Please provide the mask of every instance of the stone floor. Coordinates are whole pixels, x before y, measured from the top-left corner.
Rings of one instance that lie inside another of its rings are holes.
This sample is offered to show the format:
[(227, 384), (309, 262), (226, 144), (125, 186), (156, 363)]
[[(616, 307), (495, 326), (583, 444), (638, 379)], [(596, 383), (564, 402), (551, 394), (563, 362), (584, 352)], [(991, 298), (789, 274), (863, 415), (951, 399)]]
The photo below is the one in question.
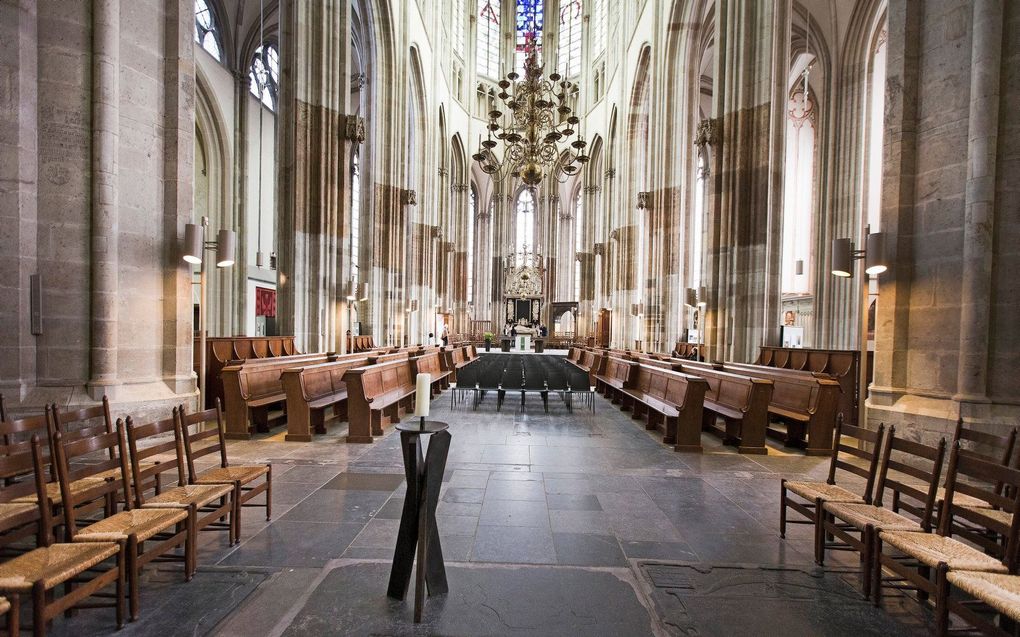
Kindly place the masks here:
[[(390, 429), (373, 445), (345, 445), (345, 425), (309, 444), (283, 442), (283, 433), (229, 445), (232, 462), (272, 460), (274, 477), (273, 521), (267, 524), (260, 508), (244, 510), (241, 545), (229, 548), (220, 534), (202, 534), (199, 574), (185, 585), (178, 569), (167, 564), (148, 568), (141, 618), (119, 634), (196, 635), (426, 635), (537, 635), (928, 634), (929, 616), (915, 603), (892, 595), (880, 611), (861, 600), (849, 556), (834, 556), (823, 571), (812, 564), (809, 528), (795, 526), (784, 541), (778, 535), (780, 476), (823, 478), (828, 462), (771, 447), (769, 456), (741, 456), (706, 435), (706, 454), (677, 454), (607, 401), (597, 399), (595, 412), (569, 412), (561, 401), (552, 399), (548, 415), (535, 400), (520, 414), (512, 398), (498, 414), (491, 396), (474, 412), (465, 404), (452, 411), (448, 392), (433, 403), (433, 419), (450, 422), (453, 438), (437, 517), (449, 576), (450, 594), (429, 601), (422, 626), (412, 624), (412, 601), (390, 601), (385, 594), (404, 490), (398, 435)], [(70, 620), (57, 619), (53, 633), (60, 635), (113, 633), (112, 613), (85, 610)]]

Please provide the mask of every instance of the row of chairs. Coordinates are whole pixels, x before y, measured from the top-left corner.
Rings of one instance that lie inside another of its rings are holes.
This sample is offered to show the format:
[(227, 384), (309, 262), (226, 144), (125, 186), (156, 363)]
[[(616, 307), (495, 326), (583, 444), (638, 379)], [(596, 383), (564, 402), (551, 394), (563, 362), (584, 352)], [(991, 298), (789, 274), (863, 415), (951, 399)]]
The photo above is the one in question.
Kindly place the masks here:
[[(934, 599), (937, 635), (945, 635), (949, 629), (950, 612), (984, 632), (995, 635), (1011, 622), (1020, 621), (1020, 468), (1014, 455), (1018, 430), (1012, 428), (1004, 437), (966, 429), (959, 420), (951, 445), (949, 461), (942, 480), (947, 443), (944, 437), (935, 445), (926, 445), (896, 435), (895, 426), (872, 431), (844, 424), (838, 420), (828, 478), (825, 482), (782, 481), (780, 531), (785, 538), (787, 524), (813, 524), (815, 561), (822, 565), (828, 550), (852, 550), (860, 555), (862, 592), (878, 606), (885, 588), (916, 591), (919, 601)], [(835, 484), (838, 472), (864, 480), (860, 489)], [(788, 509), (800, 514), (803, 519), (787, 520)]]
[(489, 391), (497, 394), (497, 411), (500, 411), (507, 393), (520, 393), (521, 411), (526, 406), (526, 393), (539, 393), (547, 413), (549, 393), (557, 393), (571, 410), (574, 395), (586, 396), (589, 403), (594, 406), (587, 374), (566, 362), (563, 357), (520, 355), (482, 355), (475, 361), (459, 369), (457, 373), (457, 385), (451, 398), (453, 406), (469, 392), (473, 398), (472, 406), (475, 410)]
[[(54, 617), (78, 608), (115, 607), (117, 627), (123, 626), (126, 603), (131, 621), (138, 619), (141, 568), (149, 562), (182, 562), (186, 582), (190, 581), (197, 567), (197, 537), (200, 530), (225, 532), (230, 545), (240, 542), (242, 506), (265, 507), (267, 520), (271, 517), (271, 465), (229, 465), (219, 402), (214, 409), (188, 414), (183, 406), (174, 408), (169, 418), (137, 426), (131, 417), (112, 423), (107, 399), (99, 406), (68, 413), (50, 404), (42, 415), (0, 422), (0, 474), (6, 483), (0, 490), (0, 551), (10, 558), (0, 564), (0, 610), (7, 609), (8, 635), (19, 634), (22, 599), (31, 601), (33, 634), (42, 635)], [(217, 465), (202, 471), (199, 467), (213, 459)], [(265, 493), (265, 502), (253, 502), (254, 497)]]

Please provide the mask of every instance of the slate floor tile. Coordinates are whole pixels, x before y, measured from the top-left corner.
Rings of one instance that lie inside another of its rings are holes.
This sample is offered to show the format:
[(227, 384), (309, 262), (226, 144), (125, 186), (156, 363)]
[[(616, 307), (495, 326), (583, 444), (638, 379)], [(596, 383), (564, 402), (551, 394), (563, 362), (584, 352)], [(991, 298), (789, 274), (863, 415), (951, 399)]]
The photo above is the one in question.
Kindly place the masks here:
[(617, 539), (612, 535), (573, 533), (554, 533), (553, 538), (558, 564), (565, 565), (615, 567), (628, 566), (627, 561)]
[(479, 526), (471, 552), (471, 560), (478, 562), (493, 562), (527, 564), (553, 564), (557, 562), (551, 533), (548, 529), (521, 527)]

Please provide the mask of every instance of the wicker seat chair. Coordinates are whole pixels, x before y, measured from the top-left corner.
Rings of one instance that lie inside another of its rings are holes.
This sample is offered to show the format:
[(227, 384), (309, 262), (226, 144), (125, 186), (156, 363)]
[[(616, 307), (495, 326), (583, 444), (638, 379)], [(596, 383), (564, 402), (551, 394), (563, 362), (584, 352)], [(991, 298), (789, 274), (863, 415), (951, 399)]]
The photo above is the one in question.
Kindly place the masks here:
[[(955, 572), (970, 572), (1010, 575), (1017, 574), (1020, 533), (1020, 518), (1015, 514), (1020, 508), (1020, 471), (963, 451), (958, 440), (953, 446), (950, 458), (944, 503), (936, 533), (885, 531), (877, 534), (874, 547), (873, 586), (875, 605), (880, 603), (883, 586), (916, 590), (919, 599), (926, 600), (934, 593), (936, 600), (937, 634), (944, 635), (948, 629), (948, 616), (951, 611), (976, 625), (980, 625), (975, 613), (965, 603), (948, 597), (949, 575)], [(1005, 533), (1006, 543), (1000, 559), (952, 537), (955, 517), (974, 525), (999, 524), (987, 514), (996, 510), (1008, 511), (1010, 519), (1008, 529), (998, 528)], [(984, 501), (990, 508), (955, 505), (956, 492)], [(894, 574), (890, 577), (882, 577), (883, 566)], [(959, 582), (983, 579), (953, 577)], [(883, 547), (892, 547), (896, 552), (886, 552)], [(1000, 483), (1005, 491), (998, 492)], [(1015, 494), (1009, 498), (1004, 493)]]
[[(53, 544), (53, 523), (49, 507), (45, 505), (46, 473), (42, 459), (42, 446), (36, 434), (29, 441), (30, 450), (17, 452), (0, 457), (0, 468), (26, 474), (31, 471), (33, 477), (0, 490), (0, 503), (7, 505), (34, 490), (34, 503), (17, 505), (34, 507), (39, 533), (38, 547), (0, 564), (0, 594), (4, 595), (3, 612), (7, 613), (7, 634), (13, 636), (19, 633), (22, 598), (31, 599), (33, 613), (32, 626), (34, 635), (44, 635), (49, 621), (61, 613), (68, 612), (77, 607), (115, 607), (117, 628), (123, 626), (125, 556), (117, 542), (98, 542), (86, 544)], [(92, 597), (113, 598), (109, 603), (93, 600), (82, 603)], [(113, 594), (100, 592), (111, 585), (116, 586)], [(65, 593), (56, 598), (54, 592), (59, 586)]]
[[(822, 505), (826, 502), (836, 502), (868, 504), (872, 501), (872, 493), (876, 478), (881, 447), (884, 434), (884, 426), (880, 425), (876, 432), (845, 424), (840, 413), (834, 432), (832, 457), (827, 478), (825, 482), (807, 481), (793, 481), (783, 478), (781, 482), (780, 536), (785, 539), (787, 524), (812, 524), (817, 530), (821, 525)], [(836, 484), (837, 469), (864, 478), (866, 483), (860, 494), (856, 493)], [(803, 515), (803, 520), (787, 520), (787, 508)], [(856, 458), (863, 464), (851, 462), (845, 456)], [(791, 494), (798, 496), (799, 500), (790, 498)], [(843, 438), (851, 438), (850, 443)]]
[[(159, 455), (165, 458), (149, 471), (174, 472), (177, 486), (168, 486), (160, 493), (148, 499), (142, 490), (135, 490), (135, 506), (141, 508), (176, 508), (193, 510), (196, 522), (196, 531), (211, 530), (228, 531), (228, 542), (232, 545), (237, 542), (235, 509), (232, 485), (226, 484), (197, 485), (188, 483), (185, 470), (183, 437), (178, 416), (178, 409), (174, 408), (171, 418), (143, 425), (134, 425), (130, 416), (126, 421), (126, 425), (134, 483), (142, 484), (145, 459)], [(173, 479), (164, 481), (166, 485), (172, 484)], [(173, 459), (165, 459), (168, 455)]]
[[(873, 560), (874, 535), (884, 530), (930, 532), (935, 511), (935, 500), (945, 456), (946, 441), (943, 437), (935, 447), (896, 437), (894, 427), (889, 427), (885, 434), (875, 495), (873, 503), (824, 502), (821, 520), (823, 526), (816, 528), (815, 543), (816, 563), (823, 565), (826, 549), (853, 550), (860, 554), (861, 562), (862, 588), (865, 598), (870, 597)], [(905, 499), (911, 511), (918, 511), (917, 518), (909, 518), (884, 507), (883, 496), (887, 491)]]
[[(176, 508), (132, 508), (132, 486), (128, 464), (126, 434), (122, 423), (118, 422), (116, 432), (65, 442), (60, 432), (55, 433), (54, 444), (65, 517), (65, 530), (68, 541), (78, 543), (101, 543), (116, 542), (125, 553), (130, 617), (133, 622), (138, 617), (141, 567), (154, 561), (183, 561), (185, 581), (191, 581), (195, 563), (195, 517), (193, 511)], [(125, 503), (125, 509), (97, 520), (78, 520), (80, 497), (71, 488), (72, 482), (97, 475), (109, 476), (102, 488), (114, 498)], [(104, 456), (104, 460), (94, 464), (84, 462), (91, 457)], [(173, 552), (183, 547), (183, 557)]]
[[(270, 463), (249, 465), (230, 465), (227, 454), (224, 427), (220, 405), (218, 399), (214, 408), (192, 414), (186, 413), (183, 404), (178, 409), (178, 417), (182, 434), (187, 465), (188, 484), (208, 485), (231, 484), (234, 490), (233, 494), (235, 529), (235, 538), (239, 538), (241, 531), (241, 507), (264, 507), (266, 511), (266, 520), (270, 520), (272, 511), (272, 467)], [(219, 466), (199, 473), (195, 466), (195, 460), (211, 454), (219, 454)], [(265, 503), (252, 502), (254, 498), (265, 492)]]

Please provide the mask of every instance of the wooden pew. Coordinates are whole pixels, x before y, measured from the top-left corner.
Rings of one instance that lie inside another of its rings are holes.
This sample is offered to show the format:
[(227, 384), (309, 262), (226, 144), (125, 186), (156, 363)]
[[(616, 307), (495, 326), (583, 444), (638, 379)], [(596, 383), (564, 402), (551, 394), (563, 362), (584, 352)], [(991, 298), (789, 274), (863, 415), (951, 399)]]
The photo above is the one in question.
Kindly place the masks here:
[(621, 389), (631, 383), (634, 371), (638, 366), (638, 362), (610, 356), (602, 359), (601, 364), (595, 376), (596, 387), (604, 396), (615, 404), (621, 404)]
[(642, 364), (638, 365), (629, 384), (621, 389), (624, 406), (630, 406), (633, 419), (642, 419), (647, 416), (647, 429), (659, 429), (663, 434), (663, 443), (674, 445), (674, 451), (702, 452), (700, 436), (702, 427), (704, 399), (709, 387), (707, 381), (703, 378), (657, 366)]
[(415, 383), (410, 360), (395, 360), (389, 362), (349, 369), (343, 377), (348, 393), (349, 433), (347, 437), (347, 443), (371, 443), (374, 435), (382, 435), (385, 424), (399, 421), (404, 414), (412, 408), (415, 390)]
[[(225, 395), (221, 378), (221, 372), (223, 368), (235, 361), (275, 357), (299, 354), (294, 345), (294, 336), (276, 336), (274, 337), (207, 337), (206, 342), (206, 405), (209, 409), (214, 406), (216, 397), (224, 403)], [(196, 337), (194, 341), (193, 356), (194, 373), (198, 374), (201, 363), (200, 339)]]
[(723, 432), (724, 441), (729, 444), (736, 444), (740, 453), (757, 454), (766, 454), (765, 440), (768, 421), (768, 409), (773, 389), (772, 381), (749, 377), (694, 365), (683, 365), (683, 371), (702, 377), (708, 382), (709, 388), (704, 401), (705, 428), (716, 429), (716, 416), (723, 418), (725, 423)]
[(281, 377), (284, 370), (294, 367), (326, 362), (331, 359), (325, 354), (297, 358), (285, 357), (255, 361), (238, 362), (227, 366), (222, 370), (223, 385), (226, 398), (226, 437), (234, 439), (248, 439), (251, 435), (250, 421), (258, 432), (268, 432), (271, 426), (270, 412), (284, 404), (286, 400), (286, 394), (283, 388)]
[(287, 413), (287, 433), (285, 437), (286, 441), (311, 441), (312, 433), (325, 434), (325, 411), (332, 407), (334, 416), (341, 420), (347, 418), (347, 387), (343, 380), (344, 373), (350, 369), (367, 365), (369, 360), (363, 355), (356, 354), (342, 357), (335, 361), (285, 369), (280, 376), (286, 397)]
[(785, 432), (771, 428), (769, 434), (784, 439), (786, 445), (804, 448), (807, 455), (829, 455), (832, 451), (833, 433), (841, 396), (841, 388), (838, 382), (827, 375), (789, 369), (774, 368), (756, 365), (726, 363), (723, 370), (773, 381), (774, 388), (768, 411), (788, 424)]
[[(772, 367), (806, 371), (816, 373), (823, 373), (835, 379), (841, 387), (841, 391), (837, 413), (843, 412), (846, 423), (858, 426), (858, 403), (862, 389), (858, 387), (859, 379), (860, 352), (854, 350), (797, 349), (767, 346), (761, 346), (757, 364)], [(871, 356), (869, 352), (868, 362), (870, 370)]]
[(442, 390), (448, 388), (451, 381), (452, 370), (445, 364), (444, 358), (439, 350), (410, 358), (412, 368), (412, 372), (415, 377), (419, 374), (425, 373), (431, 376), (432, 397), (440, 394)]

